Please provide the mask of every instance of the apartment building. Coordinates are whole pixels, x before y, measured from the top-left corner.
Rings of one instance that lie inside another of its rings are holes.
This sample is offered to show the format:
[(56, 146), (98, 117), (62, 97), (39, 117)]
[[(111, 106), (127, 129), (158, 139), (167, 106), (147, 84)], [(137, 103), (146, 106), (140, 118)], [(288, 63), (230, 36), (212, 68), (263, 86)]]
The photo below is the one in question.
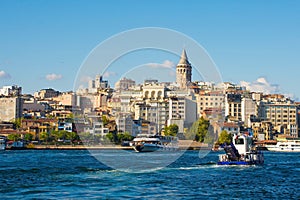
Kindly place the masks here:
[(14, 121), (14, 120), (22, 117), (23, 105), (23, 99), (20, 97), (17, 96), (13, 97), (0, 97), (0, 121), (5, 121), (9, 122), (10, 121)]

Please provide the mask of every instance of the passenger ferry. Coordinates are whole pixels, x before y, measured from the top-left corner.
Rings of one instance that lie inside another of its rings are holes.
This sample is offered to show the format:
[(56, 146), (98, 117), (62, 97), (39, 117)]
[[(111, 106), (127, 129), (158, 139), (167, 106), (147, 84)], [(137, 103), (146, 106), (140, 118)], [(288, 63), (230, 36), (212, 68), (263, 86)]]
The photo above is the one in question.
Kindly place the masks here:
[(278, 141), (277, 142), (275, 145), (265, 145), (265, 146), (269, 151), (286, 152), (300, 152), (300, 139), (296, 139), (292, 140)]
[(178, 150), (178, 141), (177, 137), (169, 136), (164, 136), (148, 134), (140, 134), (133, 140), (132, 145), (134, 148), (135, 152), (150, 152), (166, 150), (167, 151), (171, 151)]
[(0, 150), (5, 150), (6, 148), (6, 137), (2, 136), (0, 136)]
[(219, 155), (219, 160), (217, 164), (220, 165), (254, 165), (263, 164), (264, 162), (264, 157), (262, 152), (255, 149), (253, 145), (253, 137), (248, 135), (242, 134), (244, 135), (235, 135), (231, 144), (229, 145), (225, 144), (224, 147), (226, 154)]

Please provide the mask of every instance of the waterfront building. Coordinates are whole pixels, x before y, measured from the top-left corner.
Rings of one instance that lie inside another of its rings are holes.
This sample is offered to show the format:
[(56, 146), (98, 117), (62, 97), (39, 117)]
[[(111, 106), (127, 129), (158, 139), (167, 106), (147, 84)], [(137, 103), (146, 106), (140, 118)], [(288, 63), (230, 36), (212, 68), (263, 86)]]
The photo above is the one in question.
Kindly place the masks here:
[(265, 121), (261, 121), (263, 122), (252, 122), (251, 124), (251, 128), (253, 132), (253, 136), (255, 140), (259, 141), (266, 140), (272, 140), (274, 135), (273, 124), (271, 122)]
[(181, 133), (183, 133), (184, 128), (190, 128), (194, 122), (198, 119), (197, 112), (197, 105), (196, 100), (193, 99), (193, 96), (186, 96), (184, 97), (176, 96), (174, 97), (170, 97), (169, 100), (169, 116), (167, 125), (176, 124), (178, 125), (180, 134)]
[(22, 119), (21, 124), (21, 129), (29, 133), (33, 134), (36, 138), (36, 139), (40, 139), (40, 134), (44, 132), (50, 134), (52, 130), (53, 131), (59, 130), (58, 129), (58, 120), (56, 119)]
[(139, 124), (136, 123), (133, 118), (132, 113), (118, 113), (116, 117), (116, 121), (118, 132), (127, 132), (131, 134), (133, 136), (135, 136), (141, 133), (141, 129), (139, 125)]
[(0, 121), (5, 121), (10, 122), (8, 121), (13, 121), (22, 117), (23, 107), (23, 100), (21, 97), (15, 96), (13, 97), (0, 97)]
[(102, 138), (106, 136), (109, 132), (109, 128), (104, 127), (103, 122), (101, 121), (93, 121), (90, 125), (85, 127), (84, 130), (84, 132), (87, 132), (95, 136), (97, 136), (97, 135), (102, 137)]
[(273, 125), (277, 132), (292, 136), (293, 137), (298, 137), (298, 106), (292, 101), (288, 99), (283, 100), (281, 97), (280, 100), (278, 99), (274, 101), (274, 99), (266, 101), (262, 101), (260, 105), (259, 112), (259, 116), (262, 121), (270, 121)]
[(151, 127), (149, 131), (155, 134), (161, 132), (161, 131), (166, 125), (168, 117), (169, 109), (169, 102), (167, 101), (149, 100), (147, 101), (138, 101), (134, 102), (134, 119), (137, 120), (142, 119), (150, 122)]

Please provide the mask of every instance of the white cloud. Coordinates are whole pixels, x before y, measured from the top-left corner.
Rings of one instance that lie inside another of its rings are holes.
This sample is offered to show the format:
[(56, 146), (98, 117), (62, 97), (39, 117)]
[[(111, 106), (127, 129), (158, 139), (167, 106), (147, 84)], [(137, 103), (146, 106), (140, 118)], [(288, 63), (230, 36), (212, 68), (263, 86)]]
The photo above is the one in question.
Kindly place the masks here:
[(48, 74), (46, 75), (46, 79), (49, 81), (53, 81), (62, 79), (62, 75), (61, 74), (57, 74), (51, 73), (53, 74)]
[(172, 69), (171, 68), (175, 67), (175, 65), (172, 61), (168, 60), (166, 60), (162, 63), (150, 63), (144, 64), (147, 66), (153, 68), (157, 68), (161, 67), (166, 68)]
[(275, 84), (273, 84), (269, 83), (265, 77), (261, 77), (251, 83), (249, 82), (244, 81), (240, 81), (240, 85), (251, 91), (257, 92), (261, 92), (266, 94), (270, 94), (279, 93), (279, 85)]
[(2, 70), (0, 72), (0, 79), (10, 79), (11, 78), (10, 74), (9, 74), (6, 72)]
[(112, 72), (106, 71), (103, 75), (104, 78), (108, 78), (112, 76), (116, 76), (118, 74), (116, 72)]

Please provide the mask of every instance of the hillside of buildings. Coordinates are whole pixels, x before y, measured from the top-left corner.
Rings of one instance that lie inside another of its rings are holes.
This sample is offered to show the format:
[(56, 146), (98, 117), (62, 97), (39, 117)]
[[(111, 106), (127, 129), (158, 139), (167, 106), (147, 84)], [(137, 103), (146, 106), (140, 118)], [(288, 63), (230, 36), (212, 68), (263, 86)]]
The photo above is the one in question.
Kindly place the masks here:
[[(22, 87), (14, 85), (0, 87), (0, 134), (5, 136), (14, 141), (20, 140), (33, 141), (37, 143), (66, 143), (73, 144), (83, 142), (95, 144), (105, 144), (110, 142), (119, 143), (130, 140), (139, 134), (145, 133), (150, 134), (175, 134), (181, 139), (192, 139), (202, 142), (207, 131), (197, 129), (191, 135), (191, 130), (200, 121), (208, 122), (216, 140), (222, 131), (232, 134), (242, 132), (252, 133), (256, 141), (274, 140), (279, 137), (299, 138), (299, 113), (300, 104), (281, 94), (266, 94), (250, 91), (243, 87), (230, 82), (216, 83), (191, 80), (192, 67), (184, 50), (176, 69), (176, 80), (172, 82), (160, 82), (156, 80), (146, 80), (141, 84), (137, 84), (134, 80), (124, 77), (117, 82), (114, 87), (109, 87), (109, 82), (100, 75), (95, 75), (86, 88), (75, 91), (62, 92), (49, 88), (40, 90), (33, 94), (22, 94)], [(172, 126), (176, 126), (175, 132), (170, 131)]]

